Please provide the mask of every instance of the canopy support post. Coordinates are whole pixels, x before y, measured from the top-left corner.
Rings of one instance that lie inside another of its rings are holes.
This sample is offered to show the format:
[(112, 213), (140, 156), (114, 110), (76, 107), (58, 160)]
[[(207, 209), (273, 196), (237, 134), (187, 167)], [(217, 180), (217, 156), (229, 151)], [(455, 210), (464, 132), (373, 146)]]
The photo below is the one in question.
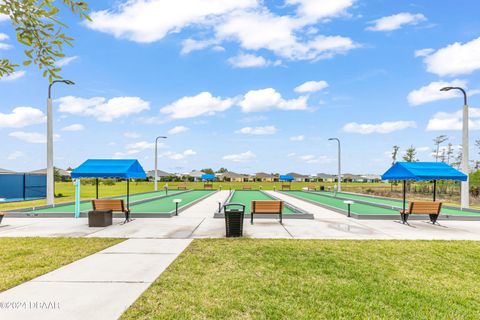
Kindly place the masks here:
[(96, 199), (99, 199), (99, 192), (98, 188), (99, 180), (100, 179), (96, 178)]
[(436, 200), (436, 182), (438, 181), (434, 180), (433, 181), (433, 202), (437, 201)]
[(127, 210), (129, 210), (129, 197), (130, 189), (129, 185), (130, 179), (127, 178)]
[(403, 180), (403, 212), (405, 212), (406, 208), (406, 180)]

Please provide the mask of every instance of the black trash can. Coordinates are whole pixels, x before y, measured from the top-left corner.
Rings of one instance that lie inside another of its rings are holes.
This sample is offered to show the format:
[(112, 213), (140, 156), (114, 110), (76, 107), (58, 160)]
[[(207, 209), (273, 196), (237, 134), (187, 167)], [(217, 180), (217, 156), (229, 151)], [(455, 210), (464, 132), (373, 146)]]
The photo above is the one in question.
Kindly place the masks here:
[(243, 237), (243, 223), (245, 211), (245, 205), (241, 204), (230, 203), (223, 206), (224, 210), (226, 229), (226, 237)]
[(320, 191), (325, 191), (325, 187), (324, 186), (320, 186)]

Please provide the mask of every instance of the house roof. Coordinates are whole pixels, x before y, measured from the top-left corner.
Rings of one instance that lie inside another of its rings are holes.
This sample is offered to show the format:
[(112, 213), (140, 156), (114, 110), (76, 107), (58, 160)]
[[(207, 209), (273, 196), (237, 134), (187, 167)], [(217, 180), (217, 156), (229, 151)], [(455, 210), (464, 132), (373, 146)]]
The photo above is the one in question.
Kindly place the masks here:
[(230, 178), (243, 178), (247, 176), (245, 175), (239, 174), (234, 172), (230, 172), (229, 171), (219, 174), (219, 176)]
[(433, 180), (455, 180), (466, 181), (468, 177), (465, 174), (442, 162), (397, 162), (382, 175), (382, 180), (414, 180), (418, 181)]
[(294, 172), (286, 174), (295, 178), (308, 178), (311, 176), (305, 175), (304, 175), (297, 173), (293, 173)]
[(138, 160), (132, 159), (88, 159), (71, 173), (72, 178), (146, 178), (146, 174)]
[(1, 168), (0, 169), (0, 174), (2, 174), (15, 173), (15, 171), (5, 169)]
[[(57, 172), (61, 175), (59, 176), (69, 177), (71, 176), (70, 172), (67, 171), (59, 168), (56, 168), (54, 169), (59, 171)], [(47, 168), (43, 168), (45, 169), (40, 169), (28, 172), (28, 173), (35, 174), (47, 174)]]
[[(168, 177), (172, 175), (172, 174), (169, 173), (161, 170), (157, 170), (157, 173), (158, 177)], [(156, 176), (155, 175), (155, 170), (151, 170), (147, 172), (147, 176), (152, 177)]]
[(337, 175), (323, 173), (319, 173), (315, 176), (318, 178), (325, 179), (333, 179), (337, 177)]
[(273, 178), (277, 176), (274, 176), (274, 175), (262, 172), (259, 173), (257, 173), (256, 172), (255, 177), (262, 178)]

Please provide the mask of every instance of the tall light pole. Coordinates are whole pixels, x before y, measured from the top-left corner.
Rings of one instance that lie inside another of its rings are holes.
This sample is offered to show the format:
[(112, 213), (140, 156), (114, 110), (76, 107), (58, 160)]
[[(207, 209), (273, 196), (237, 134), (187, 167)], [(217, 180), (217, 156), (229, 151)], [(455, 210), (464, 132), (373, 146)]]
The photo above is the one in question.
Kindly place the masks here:
[(327, 140), (332, 141), (337, 141), (338, 145), (338, 186), (337, 191), (340, 192), (341, 192), (341, 144), (339, 139), (337, 138), (330, 138)]
[(157, 149), (158, 145), (158, 140), (161, 139), (167, 139), (167, 137), (165, 136), (158, 136), (155, 141), (155, 162), (154, 185), (154, 190), (157, 191), (158, 191), (158, 174), (157, 169), (158, 157), (158, 153)]
[(63, 83), (69, 85), (74, 85), (74, 82), (70, 80), (55, 80), (49, 84), (48, 90), (47, 107), (47, 205), (54, 205), (54, 175), (53, 152), (53, 116), (52, 105), (51, 92), (52, 86), (56, 83)]
[[(469, 133), (468, 131), (469, 125), (468, 104), (466, 91), (462, 88), (458, 87), (445, 87), (439, 90), (444, 91), (457, 90), (461, 91), (464, 97), (463, 114), (462, 139), (462, 150), (461, 169), (468, 177), (469, 173)], [(469, 208), (469, 177), (466, 181), (461, 181), (461, 208)]]

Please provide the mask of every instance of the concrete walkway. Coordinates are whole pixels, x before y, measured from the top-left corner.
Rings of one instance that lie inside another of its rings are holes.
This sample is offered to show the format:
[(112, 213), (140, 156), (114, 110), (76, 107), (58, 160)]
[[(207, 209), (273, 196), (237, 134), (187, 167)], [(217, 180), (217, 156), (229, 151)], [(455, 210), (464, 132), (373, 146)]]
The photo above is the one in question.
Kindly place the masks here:
[[(131, 239), (77, 261), (6, 291), (0, 294), (0, 302), (3, 306), (0, 310), (0, 319), (30, 319), (40, 320), (45, 319), (103, 319), (117, 319), (152, 283), (176, 258), (192, 241), (187, 239)], [(5, 303), (14, 303), (16, 307), (11, 306), (7, 309)]]

